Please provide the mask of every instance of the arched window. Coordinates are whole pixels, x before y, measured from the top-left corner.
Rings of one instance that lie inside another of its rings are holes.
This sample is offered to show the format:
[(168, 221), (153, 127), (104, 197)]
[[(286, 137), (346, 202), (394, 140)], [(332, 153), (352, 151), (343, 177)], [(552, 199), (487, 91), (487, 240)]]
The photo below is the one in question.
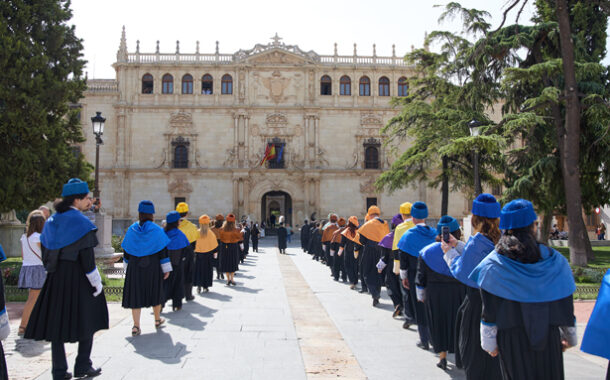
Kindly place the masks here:
[(204, 94), (213, 94), (213, 77), (209, 74), (205, 74), (202, 78), (202, 88), (201, 93)]
[(347, 95), (347, 96), (351, 95), (351, 80), (349, 76), (342, 76), (340, 79), (340, 95)]
[(145, 74), (142, 78), (142, 94), (152, 94), (153, 92), (154, 85), (153, 76), (150, 74)]
[(189, 74), (187, 74), (182, 77), (182, 94), (192, 94), (193, 92), (193, 77)]
[(407, 78), (405, 77), (400, 77), (398, 81), (398, 87), (397, 96), (402, 97), (404, 97), (408, 95), (408, 89)]
[(320, 81), (320, 94), (323, 95), (332, 95), (332, 82), (331, 78), (327, 75), (323, 75)]
[(172, 94), (173, 92), (173, 76), (169, 74), (165, 74), (162, 78), (162, 93), (165, 94)]
[(232, 94), (233, 84), (231, 75), (227, 74), (225, 74), (221, 79), (221, 94)]
[(370, 79), (366, 76), (364, 76), (360, 78), (359, 87), (359, 95), (362, 96), (370, 96)]
[(368, 146), (366, 147), (365, 148), (365, 169), (379, 169), (379, 152), (377, 147), (373, 146)]
[(389, 96), (390, 94), (390, 82), (388, 78), (384, 76), (379, 79), (379, 96)]
[(188, 168), (188, 148), (186, 145), (180, 144), (175, 146), (174, 151), (174, 168)]

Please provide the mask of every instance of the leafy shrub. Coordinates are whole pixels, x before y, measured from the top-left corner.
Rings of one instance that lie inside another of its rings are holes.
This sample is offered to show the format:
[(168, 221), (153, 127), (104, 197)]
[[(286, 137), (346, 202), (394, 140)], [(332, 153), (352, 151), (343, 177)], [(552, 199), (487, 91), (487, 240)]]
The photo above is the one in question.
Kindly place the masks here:
[(10, 266), (3, 269), (2, 270), (2, 275), (4, 279), (4, 285), (9, 286), (14, 286), (18, 285), (19, 274), (21, 269), (21, 265), (13, 265), (15, 266)]
[(111, 244), (115, 252), (121, 252), (123, 251), (121, 247), (122, 242), (124, 237), (116, 235), (112, 235)]

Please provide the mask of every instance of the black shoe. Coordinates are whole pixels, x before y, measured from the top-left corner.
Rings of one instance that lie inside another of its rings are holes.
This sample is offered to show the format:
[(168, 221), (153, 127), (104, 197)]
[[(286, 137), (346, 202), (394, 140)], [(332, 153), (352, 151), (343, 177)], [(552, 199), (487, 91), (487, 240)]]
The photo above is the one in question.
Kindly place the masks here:
[(395, 318), (400, 315), (401, 315), (402, 310), (401, 309), (400, 305), (397, 305), (395, 308), (395, 309), (393, 313), (393, 318)]
[(195, 299), (195, 297), (191, 295), (189, 296), (187, 296), (186, 299), (187, 301), (191, 301)]
[(411, 327), (411, 322), (409, 321), (405, 321), (403, 324), (403, 329), (409, 329), (410, 325)]
[(70, 372), (66, 372), (64, 376), (64, 380), (68, 380), (72, 379), (72, 373)]
[(94, 369), (96, 368), (91, 367), (84, 373), (80, 374), (75, 372), (75, 378), (89, 378), (96, 377), (100, 375), (101, 375), (102, 369), (100, 368)]
[(373, 301), (373, 307), (376, 307), (379, 303), (379, 298), (374, 298)]
[(442, 358), (437, 364), (437, 367), (442, 369), (445, 370), (447, 369), (447, 362), (446, 358)]
[(429, 344), (427, 343), (423, 343), (420, 341), (416, 343), (416, 346), (420, 348), (425, 350), (429, 350)]

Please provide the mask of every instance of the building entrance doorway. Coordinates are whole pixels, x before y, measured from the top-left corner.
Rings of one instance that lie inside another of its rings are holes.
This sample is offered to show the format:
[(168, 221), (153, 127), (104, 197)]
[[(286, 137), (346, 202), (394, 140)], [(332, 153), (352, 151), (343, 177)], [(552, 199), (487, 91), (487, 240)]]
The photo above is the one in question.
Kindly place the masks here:
[(292, 199), (288, 193), (281, 191), (273, 191), (263, 194), (261, 201), (261, 221), (264, 221), (267, 228), (274, 230), (279, 224), (279, 220), (280, 216), (284, 216), (284, 222), (287, 224), (292, 225)]

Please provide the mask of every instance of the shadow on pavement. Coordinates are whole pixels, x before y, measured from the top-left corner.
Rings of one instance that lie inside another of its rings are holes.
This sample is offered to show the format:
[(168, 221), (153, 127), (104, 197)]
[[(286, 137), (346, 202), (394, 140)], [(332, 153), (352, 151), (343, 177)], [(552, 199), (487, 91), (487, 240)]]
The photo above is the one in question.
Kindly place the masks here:
[(15, 340), (15, 351), (20, 353), (25, 358), (40, 356), (51, 349), (50, 343), (45, 341), (37, 341), (29, 339), (19, 338)]
[[(213, 287), (212, 287), (208, 293), (202, 293), (197, 296), (199, 296), (203, 298), (208, 298), (218, 300), (222, 302), (227, 302), (231, 300), (233, 296), (221, 294), (214, 292)], [(223, 282), (225, 281), (223, 280), (219, 280)]]
[(160, 361), (167, 364), (175, 364), (180, 363), (181, 358), (190, 353), (187, 349), (186, 345), (180, 342), (174, 343), (170, 334), (166, 333), (160, 330), (155, 333), (145, 334), (135, 337), (129, 337), (125, 338), (135, 349), (135, 353), (147, 358)]

